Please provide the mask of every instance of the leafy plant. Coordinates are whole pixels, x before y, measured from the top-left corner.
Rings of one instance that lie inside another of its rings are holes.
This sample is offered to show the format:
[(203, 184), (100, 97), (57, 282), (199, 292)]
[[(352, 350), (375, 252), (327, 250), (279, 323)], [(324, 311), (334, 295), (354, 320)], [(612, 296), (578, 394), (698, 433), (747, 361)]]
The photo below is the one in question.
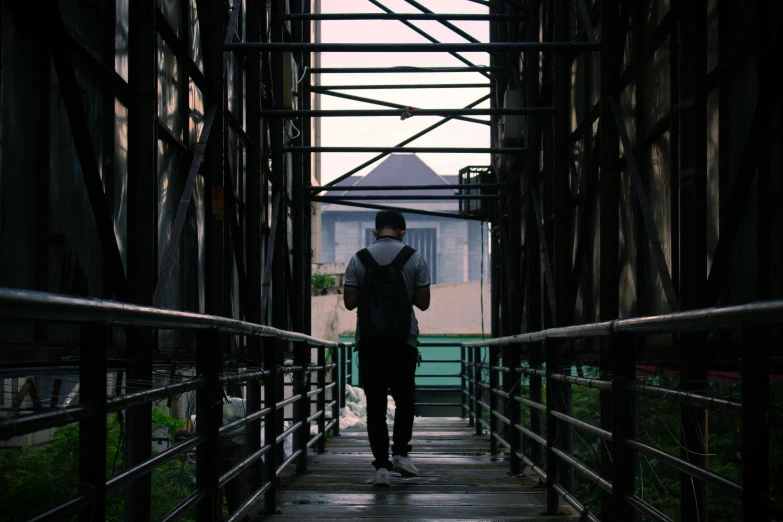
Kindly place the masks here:
[[(79, 486), (78, 477), (79, 447), (79, 425), (75, 423), (56, 429), (51, 444), (44, 446), (0, 449), (0, 502), (3, 512), (3, 520), (10, 522), (26, 520), (45, 507), (61, 502), (78, 493)], [(186, 454), (170, 461), (152, 471), (152, 518), (159, 519), (195, 490), (195, 464)], [(106, 476), (110, 477), (124, 469), (125, 429), (123, 419), (117, 415), (110, 415), (107, 420)], [(170, 417), (163, 408), (155, 408), (152, 415), (152, 432), (163, 430), (172, 441), (177, 430), (184, 427), (187, 422)], [(106, 521), (123, 521), (124, 503), (122, 491), (107, 496)]]
[(319, 289), (331, 287), (335, 285), (336, 281), (334, 277), (328, 275), (322, 274), (312, 274), (311, 279), (311, 287), (314, 289)]

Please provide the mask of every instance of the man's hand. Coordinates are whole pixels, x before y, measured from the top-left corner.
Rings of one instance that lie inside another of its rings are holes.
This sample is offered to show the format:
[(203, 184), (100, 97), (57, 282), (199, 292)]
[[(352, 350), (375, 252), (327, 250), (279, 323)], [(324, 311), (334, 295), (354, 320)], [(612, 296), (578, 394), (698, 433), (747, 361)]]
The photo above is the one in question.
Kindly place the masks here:
[[(425, 311), (429, 308), (430, 304), (430, 300), (431, 296), (429, 287), (417, 290), (416, 290), (414, 294), (412, 304), (418, 308), (423, 311)], [(357, 294), (357, 301), (358, 299), (358, 292)]]
[(350, 311), (356, 309), (359, 303), (359, 297), (360, 293), (358, 289), (348, 287), (344, 287), (344, 302), (346, 309)]

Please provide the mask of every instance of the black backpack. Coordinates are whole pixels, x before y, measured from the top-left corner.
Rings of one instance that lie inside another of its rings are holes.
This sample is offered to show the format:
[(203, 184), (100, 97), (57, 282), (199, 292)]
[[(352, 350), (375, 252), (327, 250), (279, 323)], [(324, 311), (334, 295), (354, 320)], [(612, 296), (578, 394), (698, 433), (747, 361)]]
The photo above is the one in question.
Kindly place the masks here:
[(415, 252), (411, 247), (406, 245), (389, 265), (379, 265), (366, 248), (358, 252), (357, 256), (366, 270), (361, 288), (358, 307), (358, 323), (362, 338), (377, 338), (407, 340), (409, 336), (411, 323), (412, 305), (402, 272), (404, 266)]

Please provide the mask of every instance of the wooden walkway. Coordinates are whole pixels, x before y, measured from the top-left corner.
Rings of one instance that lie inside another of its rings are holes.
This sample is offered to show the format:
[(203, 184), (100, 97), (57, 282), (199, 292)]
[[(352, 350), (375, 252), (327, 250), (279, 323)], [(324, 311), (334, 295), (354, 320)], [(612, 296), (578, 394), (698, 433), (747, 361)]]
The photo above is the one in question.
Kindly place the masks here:
[(342, 435), (328, 439), (325, 455), (310, 455), (308, 476), (284, 476), (282, 486), (278, 491), (278, 504), (280, 513), (263, 520), (284, 520), (355, 521), (381, 519), (388, 521), (482, 520), (513, 521), (575, 521), (579, 518), (567, 505), (562, 507), (564, 514), (560, 516), (541, 515), (545, 508), (545, 490), (536, 486), (537, 480), (531, 477), (507, 477), (508, 463), (502, 455), (496, 459), (490, 458), (488, 437), (477, 437), (464, 419), (416, 418), (412, 444), (415, 451), (410, 455), (422, 474), (418, 478), (403, 478), (393, 472), (391, 488), (374, 488), (370, 482), (374, 472), (368, 439), (364, 428), (343, 431)]

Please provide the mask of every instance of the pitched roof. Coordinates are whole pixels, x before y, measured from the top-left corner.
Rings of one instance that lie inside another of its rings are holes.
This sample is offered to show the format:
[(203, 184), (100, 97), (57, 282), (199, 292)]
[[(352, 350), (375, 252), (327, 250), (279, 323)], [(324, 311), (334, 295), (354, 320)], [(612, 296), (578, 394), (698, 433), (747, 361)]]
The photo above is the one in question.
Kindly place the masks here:
[[(414, 154), (393, 154), (388, 157), (366, 176), (347, 178), (335, 186), (352, 186), (356, 187), (389, 186), (444, 185), (456, 184), (457, 176), (440, 176), (418, 157)], [(417, 200), (411, 201), (389, 200), (372, 200), (367, 203), (390, 205), (397, 207), (442, 211), (458, 211), (458, 204), (457, 200), (445, 201), (434, 200), (430, 201)], [(347, 191), (332, 191), (327, 194), (337, 196), (382, 195), (394, 194), (405, 195), (453, 195), (453, 191), (447, 190), (412, 189), (410, 190), (378, 191), (363, 190)], [(365, 209), (335, 204), (324, 204), (321, 211), (368, 211)]]

